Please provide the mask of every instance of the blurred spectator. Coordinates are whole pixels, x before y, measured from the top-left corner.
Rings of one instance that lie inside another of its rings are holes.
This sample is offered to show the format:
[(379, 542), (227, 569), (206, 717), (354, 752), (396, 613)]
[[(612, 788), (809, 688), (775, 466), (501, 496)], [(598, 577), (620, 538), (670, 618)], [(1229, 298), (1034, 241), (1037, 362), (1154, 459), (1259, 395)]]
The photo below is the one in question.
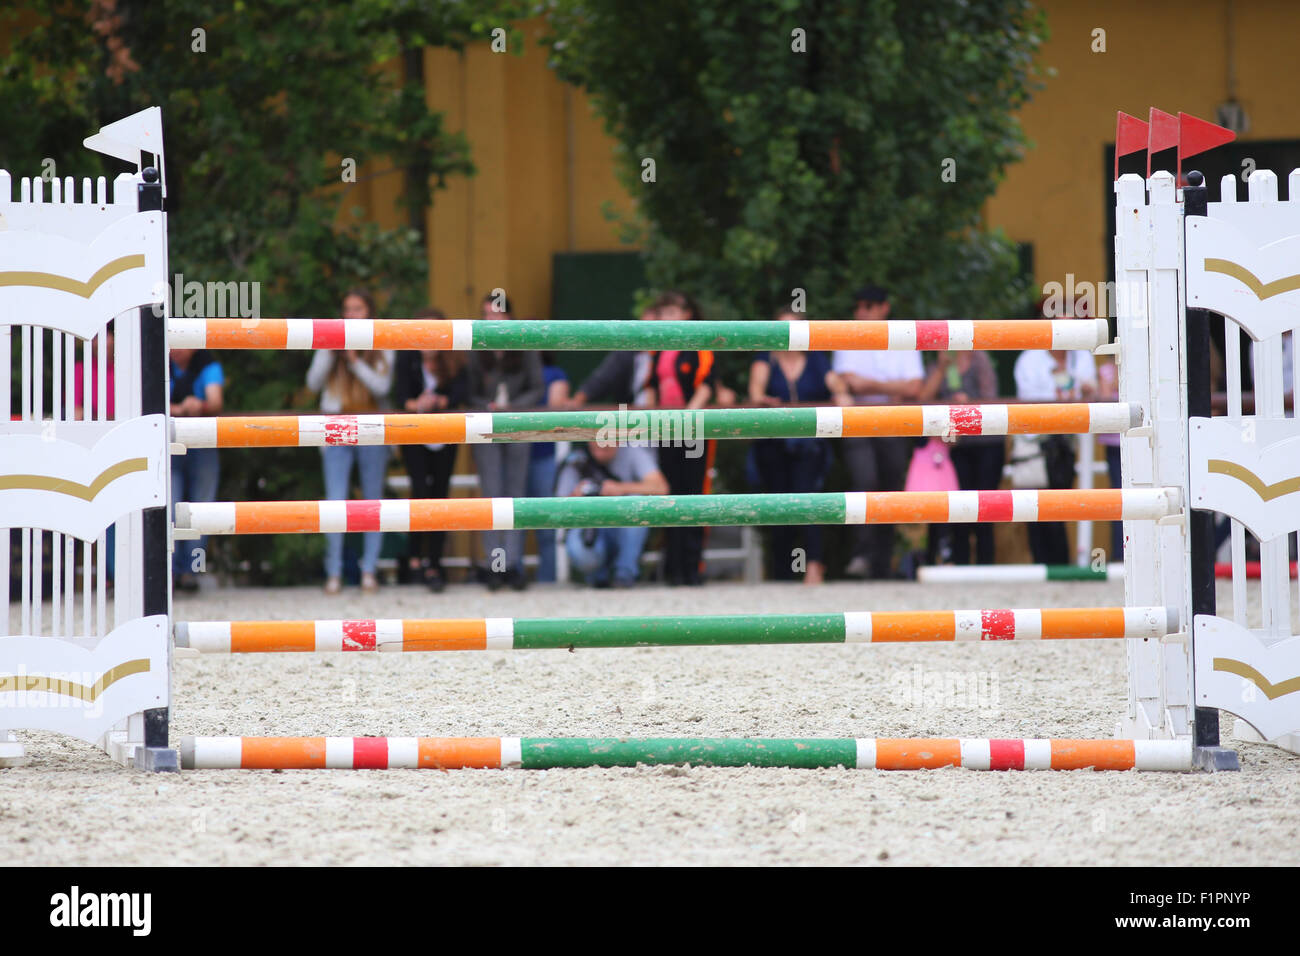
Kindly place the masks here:
[[(440, 350), (404, 350), (396, 354), (394, 397), (396, 406), (404, 412), (423, 414), (448, 411), (465, 407), (468, 395), (468, 378), (462, 352)], [(449, 496), (450, 481), (460, 446), (456, 444), (401, 445), (401, 453), (411, 482), (410, 497), (444, 499)], [(445, 577), (441, 566), (446, 532), (412, 532), (408, 536), (408, 564), (413, 580), (420, 580), (434, 592), (441, 592), (445, 587)], [(445, 315), (438, 309), (428, 309), (417, 314), (416, 319), (444, 319)]]
[[(920, 353), (915, 351), (856, 350), (835, 352), (832, 365), (860, 404), (894, 404), (916, 401), (923, 383), (924, 371)], [(843, 438), (839, 443), (850, 477), (850, 492), (899, 491), (904, 487), (911, 458), (912, 440), (905, 437)], [(895, 530), (893, 525), (855, 525), (853, 533), (852, 557), (844, 572), (849, 577), (869, 577), (878, 579), (891, 577)], [(885, 321), (891, 312), (888, 292), (879, 286), (866, 286), (855, 293), (854, 319), (860, 321)]]
[[(666, 350), (654, 354), (651, 376), (659, 408), (697, 410), (707, 405), (714, 394), (714, 368), (713, 353), (708, 351)], [(698, 495), (706, 492), (711, 444), (697, 439), (691, 442), (665, 443), (659, 447), (659, 468), (667, 480), (671, 495)], [(702, 583), (701, 568), (704, 534), (703, 527), (664, 528), (664, 575), (670, 585), (697, 585)], [(654, 305), (660, 321), (688, 321), (702, 318), (699, 308), (689, 296), (675, 290), (660, 295)]]
[[(918, 400), (924, 402), (938, 401), (953, 404), (977, 404), (995, 401), (999, 395), (995, 368), (988, 353), (981, 351), (940, 352), (923, 385)], [(950, 447), (950, 455), (961, 490), (995, 490), (1000, 486), (1006, 455), (1006, 437), (1001, 435), (969, 435), (960, 437)], [(974, 538), (975, 564), (986, 565), (995, 563), (994, 528), (989, 522), (962, 524), (935, 524), (930, 526), (927, 560), (934, 564), (946, 553), (956, 565), (971, 564), (971, 538)]]
[[(394, 353), (390, 351), (317, 350), (307, 373), (307, 387), (321, 393), (320, 411), (329, 414), (366, 414), (386, 409), (394, 372)], [(326, 500), (348, 500), (353, 466), (358, 470), (363, 499), (372, 500), (383, 498), (385, 474), (391, 451), (387, 446), (328, 445), (321, 448)], [(377, 531), (363, 532), (363, 551), (360, 562), (361, 586), (367, 593), (377, 590), (377, 566), (382, 546), (382, 533)], [(327, 595), (341, 591), (344, 533), (327, 533), (326, 538), (325, 570)], [(374, 302), (366, 291), (354, 288), (343, 297), (341, 318), (355, 320), (374, 319)]]
[[(1097, 378), (1093, 355), (1085, 350), (1026, 350), (1018, 356), (1014, 368), (1018, 399), (1029, 402), (1048, 402), (1091, 401), (1097, 394)], [(1075, 483), (1076, 439), (1073, 435), (1040, 436), (1037, 443), (1044, 458), (1049, 489), (1073, 488)], [(1026, 526), (1034, 563), (1070, 564), (1068, 536), (1063, 522), (1029, 522)]]
[[(534, 408), (545, 399), (545, 382), (541, 359), (536, 351), (471, 351), (468, 364), (469, 401), (472, 408), (491, 411)], [(531, 453), (527, 443), (484, 444), (471, 445), (482, 497), (522, 498), (527, 488)], [(507, 583), (516, 590), (523, 590), (528, 585), (523, 569), (523, 531), (487, 531), (482, 533), (488, 561), (488, 586), (493, 592)], [(481, 315), (484, 320), (508, 320), (513, 318), (509, 301), (504, 295), (489, 294), (481, 301)]]
[[(531, 450), (526, 491), (526, 497), (552, 497), (556, 477), (556, 444), (552, 442), (535, 442), (530, 445)], [(564, 409), (569, 405), (569, 382), (565, 371), (554, 363), (553, 353), (541, 352), (543, 378), (545, 387), (543, 406), (553, 409)], [(556, 579), (556, 529), (535, 529), (534, 534), (538, 550), (538, 565), (536, 581), (546, 583), (554, 583)]]
[[(651, 379), (653, 353), (648, 351), (621, 351), (608, 353), (567, 402), (565, 408), (579, 408), (590, 402), (637, 407), (647, 407), (653, 404), (654, 396)], [(639, 318), (643, 321), (655, 321), (659, 316), (654, 306), (644, 309)]]
[[(205, 350), (170, 349), (170, 414), (174, 417), (217, 415), (223, 408), (224, 377), (221, 364)], [(189, 448), (185, 454), (171, 457), (171, 480), (173, 508), (176, 501), (209, 502), (216, 500), (219, 477), (219, 461), (217, 448)], [(206, 567), (207, 539), (205, 535), (196, 541), (177, 542), (172, 557), (174, 587), (181, 591), (198, 591), (199, 585), (195, 572)]]
[[(824, 352), (785, 352), (757, 353), (751, 365), (748, 390), (750, 403), (756, 407), (833, 401), (840, 405), (852, 405), (852, 398), (842, 378), (832, 370), (830, 357)], [(765, 493), (801, 493), (822, 491), (832, 460), (830, 441), (818, 438), (755, 439), (750, 445), (749, 460)], [(771, 527), (771, 577), (776, 580), (790, 580), (798, 577), (793, 559), (799, 533), (803, 533), (805, 570), (803, 583), (816, 586), (824, 581), (823, 532), (820, 525), (776, 526)], [(803, 317), (788, 310), (781, 310), (774, 318), (787, 321)]]
[[(565, 408), (579, 408), (589, 403), (649, 407), (654, 404), (655, 396), (652, 379), (652, 363), (657, 353), (649, 351), (635, 352), (613, 352), (608, 354), (567, 402)], [(715, 380), (714, 386), (713, 404), (727, 406), (735, 405), (736, 392)], [(653, 321), (661, 318), (655, 306), (651, 305), (641, 312), (640, 321)]]
[[(589, 442), (568, 454), (559, 471), (555, 491), (557, 497), (590, 496), (661, 495), (668, 493), (668, 482), (657, 466), (653, 451), (645, 447)], [(649, 527), (572, 529), (566, 531), (565, 544), (572, 564), (583, 573), (588, 583), (596, 587), (632, 587), (639, 577), (639, 561), (649, 534)]]

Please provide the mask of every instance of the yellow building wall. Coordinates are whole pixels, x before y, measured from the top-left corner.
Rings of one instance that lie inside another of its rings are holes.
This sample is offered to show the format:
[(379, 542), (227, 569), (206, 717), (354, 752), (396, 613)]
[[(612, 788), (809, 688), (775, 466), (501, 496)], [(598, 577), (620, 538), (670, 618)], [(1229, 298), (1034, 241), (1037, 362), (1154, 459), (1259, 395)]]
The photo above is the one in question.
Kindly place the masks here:
[[(1300, 36), (1300, 4), (1292, 0), (1200, 0), (1088, 0), (1044, 0), (1051, 36), (1040, 52), (1039, 65), (1056, 70), (1019, 116), (1034, 145), (1022, 162), (1012, 167), (985, 212), (988, 224), (1003, 228), (1012, 239), (1034, 244), (1036, 280), (1063, 282), (1069, 272), (1079, 281), (1104, 281), (1108, 274), (1105, 200), (1111, 174), (1103, 168), (1103, 147), (1113, 142), (1117, 109), (1146, 120), (1151, 106), (1173, 113), (1183, 111), (1213, 122), (1217, 106), (1228, 98), (1228, 9), (1234, 8), (1236, 93), (1251, 122), (1242, 140), (1300, 138), (1300, 111), (1296, 107), (1295, 37)], [(1105, 29), (1106, 52), (1092, 53), (1093, 29)]]
[(433, 109), (445, 112), (448, 129), (466, 135), (477, 174), (448, 180), (448, 188), (436, 192), (428, 214), (430, 302), (453, 316), (477, 316), (480, 299), (494, 288), (505, 288), (519, 317), (549, 317), (551, 305), (551, 256), (560, 251), (602, 251), (620, 248), (614, 224), (605, 220), (600, 209), (608, 201), (624, 212), (632, 209), (631, 200), (615, 179), (613, 144), (583, 93), (561, 82), (547, 67), (545, 51), (537, 45), (541, 24), (533, 20), (520, 26), (526, 42), (522, 54), (495, 53), (484, 43), (461, 52), (427, 49), (425, 61), (428, 102)]
[[(1033, 144), (1023, 161), (1012, 167), (984, 212), (987, 223), (1034, 247), (1036, 282), (1104, 280), (1108, 274), (1105, 200), (1110, 176), (1103, 170), (1103, 149), (1113, 140), (1116, 109), (1145, 118), (1150, 105), (1213, 119), (1217, 105), (1228, 98), (1228, 10), (1234, 9), (1236, 92), (1252, 123), (1246, 139), (1300, 138), (1300, 118), (1287, 77), (1295, 75), (1293, 45), (1300, 32), (1300, 3), (1293, 0), (1089, 0), (1043, 0), (1051, 35), (1040, 52), (1039, 65), (1052, 73), (1019, 117)], [(552, 253), (621, 249), (615, 227), (601, 212), (607, 201), (626, 214), (634, 206), (615, 176), (614, 144), (582, 91), (563, 84), (547, 67), (538, 20), (521, 24), (523, 53), (494, 53), (483, 43), (462, 52), (426, 50), (426, 77), (430, 106), (446, 113), (449, 128), (466, 133), (478, 175), (453, 178), (429, 211), (430, 302), (457, 316), (477, 315), (479, 299), (492, 288), (506, 288), (520, 316), (550, 316)], [(390, 210), (401, 179), (394, 175), (369, 182), (368, 209), (377, 222), (401, 218)], [(1105, 29), (1106, 52), (1093, 52), (1095, 28)]]

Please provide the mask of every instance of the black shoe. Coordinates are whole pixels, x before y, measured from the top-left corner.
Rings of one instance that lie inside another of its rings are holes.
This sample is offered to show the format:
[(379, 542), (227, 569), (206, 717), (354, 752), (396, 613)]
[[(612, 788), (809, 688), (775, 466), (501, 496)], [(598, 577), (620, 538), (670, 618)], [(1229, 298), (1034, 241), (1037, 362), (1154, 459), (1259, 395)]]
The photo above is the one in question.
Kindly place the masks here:
[(516, 591), (522, 591), (526, 589), (528, 585), (528, 581), (526, 575), (520, 571), (516, 570), (507, 573), (507, 579), (511, 588)]
[(490, 592), (497, 592), (504, 586), (505, 582), (501, 573), (490, 572), (487, 577), (486, 583), (487, 587)]
[(440, 570), (430, 568), (424, 570), (424, 583), (431, 592), (436, 593), (440, 593), (444, 591), (446, 586), (446, 582), (444, 577)]

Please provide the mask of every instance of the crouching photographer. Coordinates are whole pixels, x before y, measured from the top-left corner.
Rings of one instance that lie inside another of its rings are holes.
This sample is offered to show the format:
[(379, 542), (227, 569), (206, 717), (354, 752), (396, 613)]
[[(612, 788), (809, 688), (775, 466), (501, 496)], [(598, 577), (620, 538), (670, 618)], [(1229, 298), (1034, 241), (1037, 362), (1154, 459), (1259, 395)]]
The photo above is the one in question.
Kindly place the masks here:
[[(655, 453), (647, 447), (627, 447), (590, 442), (570, 453), (562, 463), (556, 481), (555, 497), (590, 496), (659, 495), (668, 493), (668, 482), (659, 469)], [(567, 531), (565, 545), (571, 563), (582, 572), (587, 582), (596, 587), (633, 587), (639, 575), (639, 561), (649, 534), (647, 527), (576, 529)]]

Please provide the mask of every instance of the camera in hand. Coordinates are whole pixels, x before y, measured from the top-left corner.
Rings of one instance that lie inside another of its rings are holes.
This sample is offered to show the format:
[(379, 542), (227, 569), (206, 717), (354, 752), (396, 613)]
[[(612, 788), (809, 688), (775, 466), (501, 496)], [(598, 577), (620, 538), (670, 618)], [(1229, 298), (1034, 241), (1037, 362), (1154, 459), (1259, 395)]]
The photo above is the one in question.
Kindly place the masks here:
[[(614, 477), (607, 469), (588, 454), (585, 447), (574, 451), (566, 460), (563, 467), (573, 467), (577, 469), (580, 477), (575, 489), (577, 494), (583, 496), (599, 496), (605, 481), (610, 480)], [(581, 539), (585, 547), (594, 546), (598, 530), (589, 528), (581, 530)]]

